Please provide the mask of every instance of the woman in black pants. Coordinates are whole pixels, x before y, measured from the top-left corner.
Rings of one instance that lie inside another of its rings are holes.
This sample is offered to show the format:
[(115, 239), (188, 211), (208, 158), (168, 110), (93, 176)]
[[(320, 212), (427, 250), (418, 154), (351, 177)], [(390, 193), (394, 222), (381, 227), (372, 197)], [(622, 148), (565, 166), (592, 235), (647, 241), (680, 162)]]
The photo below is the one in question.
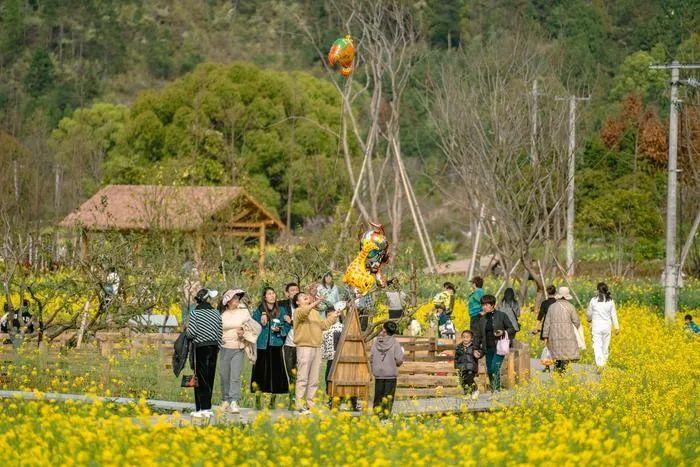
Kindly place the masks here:
[(209, 301), (218, 295), (215, 290), (201, 289), (195, 296), (196, 306), (190, 315), (186, 331), (188, 336), (192, 341), (195, 354), (195, 373), (199, 384), (194, 390), (196, 411), (192, 413), (192, 417), (208, 417), (212, 415), (211, 408), (211, 402), (216, 370), (216, 365), (219, 348), (222, 343), (222, 322), (220, 314)]

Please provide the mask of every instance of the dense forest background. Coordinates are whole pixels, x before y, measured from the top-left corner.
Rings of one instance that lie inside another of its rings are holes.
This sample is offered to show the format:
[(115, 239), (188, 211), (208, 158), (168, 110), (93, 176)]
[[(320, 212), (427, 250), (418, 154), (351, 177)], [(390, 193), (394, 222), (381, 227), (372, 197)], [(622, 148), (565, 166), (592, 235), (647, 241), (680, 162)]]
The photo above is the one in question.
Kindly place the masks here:
[[(13, 223), (37, 230), (49, 227), (106, 183), (205, 184), (241, 184), (274, 210), (291, 228), (312, 228), (344, 215), (353, 192), (339, 145), (341, 97), (321, 61), (334, 39), (345, 35), (352, 11), (338, 1), (174, 0), (2, 0), (0, 9), (0, 197), (5, 215)], [(427, 90), (447, 62), (469, 69), (469, 51), (492, 50), (494, 54), (508, 54), (508, 49), (499, 46), (517, 37), (545, 52), (558, 85), (549, 87), (544, 79), (540, 88), (542, 102), (567, 95), (592, 96), (578, 107), (577, 230), (583, 256), (605, 255), (619, 274), (640, 262), (661, 258), (667, 158), (668, 72), (648, 69), (650, 64), (672, 61), (700, 62), (700, 0), (473, 0), (423, 0), (408, 2), (417, 34), (415, 61), (402, 100), (400, 119), (401, 150), (441, 261), (467, 254), (475, 215), (461, 215), (458, 205), (469, 201), (447, 196), (457, 182), (440, 148), (439, 123), (428, 117)], [(688, 86), (681, 91), (681, 232), (686, 232), (700, 205), (696, 148), (700, 145), (698, 93)], [(696, 247), (691, 256), (689, 271), (700, 272), (700, 254)], [(383, 219), (392, 208), (390, 201), (372, 209)], [(401, 221), (394, 206), (392, 222), (405, 222), (405, 236), (411, 238), (410, 220)], [(355, 171), (359, 170), (361, 151), (351, 146)], [(388, 181), (394, 179), (379, 166), (369, 168)], [(361, 119), (366, 105), (361, 98), (354, 104)], [(355, 85), (362, 87), (363, 76), (360, 62)], [(566, 104), (561, 103), (561, 119), (566, 122)]]

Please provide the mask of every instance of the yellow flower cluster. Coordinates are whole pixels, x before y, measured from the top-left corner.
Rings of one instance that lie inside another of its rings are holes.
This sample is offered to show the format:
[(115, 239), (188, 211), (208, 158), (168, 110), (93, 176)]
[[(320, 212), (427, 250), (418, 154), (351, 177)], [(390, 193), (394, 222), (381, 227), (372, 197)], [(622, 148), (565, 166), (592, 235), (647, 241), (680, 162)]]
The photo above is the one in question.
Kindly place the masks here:
[[(7, 446), (2, 459), (8, 465), (89, 465), (160, 464), (237, 465), (393, 465), (401, 463), (420, 466), (433, 464), (482, 465), (697, 465), (700, 455), (700, 427), (697, 422), (700, 405), (697, 396), (700, 386), (700, 339), (684, 334), (680, 323), (668, 327), (658, 315), (648, 308), (632, 306), (620, 308), (621, 334), (613, 337), (609, 366), (603, 371), (600, 381), (586, 380), (575, 374), (554, 377), (553, 382), (543, 387), (533, 384), (519, 389), (516, 403), (502, 410), (476, 416), (461, 413), (445, 417), (411, 418), (397, 417), (384, 424), (375, 417), (353, 417), (345, 413), (323, 411), (308, 417), (283, 418), (274, 422), (265, 412), (248, 426), (175, 427), (152, 413), (143, 404), (119, 407), (103, 403), (89, 404), (53, 403), (46, 401), (21, 402), (13, 399), (0, 401), (0, 428)], [(523, 334), (532, 328), (533, 320), (525, 314)]]

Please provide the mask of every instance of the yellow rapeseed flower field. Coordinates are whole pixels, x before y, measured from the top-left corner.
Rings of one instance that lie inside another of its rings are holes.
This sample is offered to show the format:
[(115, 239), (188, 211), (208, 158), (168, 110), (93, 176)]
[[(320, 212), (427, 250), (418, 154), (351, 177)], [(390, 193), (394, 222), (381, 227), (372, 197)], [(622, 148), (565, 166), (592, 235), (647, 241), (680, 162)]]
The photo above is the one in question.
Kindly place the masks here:
[[(516, 404), (506, 409), (476, 416), (466, 414), (425, 418), (395, 418), (385, 423), (371, 416), (353, 417), (346, 413), (320, 412), (308, 417), (286, 418), (274, 421), (265, 413), (249, 426), (174, 427), (169, 423), (153, 421), (153, 414), (143, 405), (118, 407), (107, 404), (63, 404), (40, 401), (3, 400), (0, 404), (0, 428), (6, 448), (2, 456), (5, 465), (230, 465), (415, 465), (591, 465), (696, 466), (700, 458), (700, 426), (698, 422), (700, 379), (700, 339), (686, 335), (679, 323), (668, 327), (654, 310), (638, 306), (620, 307), (622, 333), (613, 338), (609, 367), (602, 373), (600, 382), (585, 382), (573, 375), (557, 376), (549, 388), (521, 388)], [(532, 320), (527, 318), (524, 325), (531, 328)]]

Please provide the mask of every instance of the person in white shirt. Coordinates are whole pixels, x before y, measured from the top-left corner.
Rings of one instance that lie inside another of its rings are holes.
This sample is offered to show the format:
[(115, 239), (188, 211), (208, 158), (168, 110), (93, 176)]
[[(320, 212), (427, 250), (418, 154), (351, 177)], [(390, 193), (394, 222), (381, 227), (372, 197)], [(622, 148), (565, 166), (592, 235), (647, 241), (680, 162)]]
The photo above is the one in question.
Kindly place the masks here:
[(401, 290), (399, 282), (395, 277), (388, 282), (388, 287), (385, 293), (387, 300), (389, 319), (394, 320), (398, 320), (403, 316), (406, 302), (406, 293)]
[(220, 384), (221, 384), (222, 410), (234, 413), (239, 413), (239, 404), (241, 397), (241, 374), (245, 357), (244, 324), (252, 318), (248, 309), (242, 301), (246, 292), (241, 289), (232, 289), (225, 292), (220, 303), (222, 326), (222, 337), (223, 343), (220, 350), (218, 363)]
[(587, 318), (591, 325), (593, 347), (596, 365), (600, 368), (604, 367), (607, 362), (609, 354), (609, 348), (611, 337), (611, 332), (614, 327), (616, 335), (620, 329), (614, 301), (613, 302), (608, 286), (602, 282), (597, 285), (598, 294), (590, 300), (587, 310)]

